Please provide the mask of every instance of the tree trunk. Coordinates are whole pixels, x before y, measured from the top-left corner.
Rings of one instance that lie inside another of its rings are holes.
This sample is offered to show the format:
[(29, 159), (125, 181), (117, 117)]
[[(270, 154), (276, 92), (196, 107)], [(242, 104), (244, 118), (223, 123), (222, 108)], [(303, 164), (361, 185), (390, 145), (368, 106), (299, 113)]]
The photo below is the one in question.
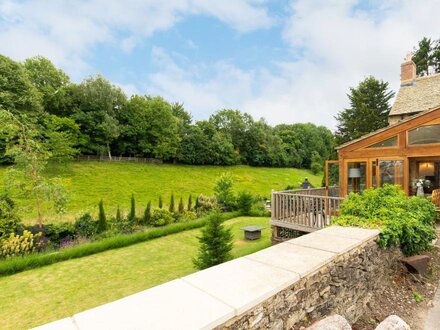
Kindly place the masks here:
[(43, 221), (41, 209), (41, 202), (39, 197), (38, 194), (35, 194), (36, 199), (37, 213), (38, 217), (37, 222), (39, 227), (42, 228), (42, 223)]
[(107, 143), (107, 148), (109, 160), (112, 160), (111, 152), (109, 143)]

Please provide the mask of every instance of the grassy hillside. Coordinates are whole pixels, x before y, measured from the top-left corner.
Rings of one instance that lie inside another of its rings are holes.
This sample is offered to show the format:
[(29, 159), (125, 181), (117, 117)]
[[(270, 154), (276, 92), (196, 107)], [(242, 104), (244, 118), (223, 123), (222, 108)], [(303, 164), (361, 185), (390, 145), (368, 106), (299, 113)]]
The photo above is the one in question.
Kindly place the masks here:
[[(191, 259), (197, 254), (198, 244), (197, 238), (200, 234), (200, 229), (197, 229), (168, 236), (120, 249), (109, 251), (78, 259), (71, 260), (5, 277), (0, 277), (0, 329), (26, 329), (77, 313), (84, 310), (115, 300), (151, 287), (189, 274), (195, 271)], [(226, 221), (226, 226), (232, 229), (234, 236), (233, 256), (238, 257), (255, 252), (270, 245), (270, 229), (268, 225), (269, 218), (240, 217)], [(262, 238), (255, 241), (243, 241), (243, 231), (238, 228), (252, 224), (266, 227), (262, 232)]]
[[(245, 166), (233, 166), (229, 167), (213, 166), (192, 166), (164, 164), (165, 165), (124, 163), (75, 162), (70, 164), (61, 166), (52, 166), (50, 170), (51, 175), (61, 176), (69, 192), (69, 202), (66, 215), (58, 216), (51, 210), (45, 210), (45, 222), (72, 221), (79, 212), (89, 210), (96, 213), (98, 201), (103, 198), (107, 212), (114, 212), (118, 204), (123, 209), (129, 210), (130, 194), (135, 193), (138, 212), (141, 213), (147, 202), (151, 198), (154, 208), (157, 204), (158, 198), (161, 194), (165, 205), (168, 204), (170, 194), (175, 193), (176, 206), (181, 195), (184, 199), (186, 205), (189, 194), (193, 194), (193, 202), (197, 194), (212, 195), (216, 179), (222, 172), (230, 172), (234, 178), (236, 191), (244, 190), (264, 196), (269, 197), (272, 189), (283, 189), (288, 185), (298, 186), (306, 176), (315, 185), (320, 185), (322, 177), (313, 175), (310, 171), (287, 168), (260, 168)], [(23, 221), (30, 223), (35, 223), (35, 213), (32, 201), (22, 198), (17, 199)], [(3, 185), (3, 178), (6, 168), (2, 167), (0, 171), (0, 185)]]

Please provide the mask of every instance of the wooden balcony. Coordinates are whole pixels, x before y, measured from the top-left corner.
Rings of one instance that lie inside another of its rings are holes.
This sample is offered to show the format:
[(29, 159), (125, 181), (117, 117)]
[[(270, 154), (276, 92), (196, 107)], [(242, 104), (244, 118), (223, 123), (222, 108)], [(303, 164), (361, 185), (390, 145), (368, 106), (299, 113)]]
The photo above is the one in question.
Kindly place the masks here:
[[(281, 228), (285, 228), (302, 232), (313, 232), (331, 224), (331, 218), (337, 215), (340, 203), (345, 199), (339, 196), (339, 187), (334, 186), (328, 188), (304, 189), (290, 190), (286, 191), (272, 192), (271, 208), (272, 214), (270, 222), (275, 231)], [(273, 236), (277, 236), (275, 232)]]

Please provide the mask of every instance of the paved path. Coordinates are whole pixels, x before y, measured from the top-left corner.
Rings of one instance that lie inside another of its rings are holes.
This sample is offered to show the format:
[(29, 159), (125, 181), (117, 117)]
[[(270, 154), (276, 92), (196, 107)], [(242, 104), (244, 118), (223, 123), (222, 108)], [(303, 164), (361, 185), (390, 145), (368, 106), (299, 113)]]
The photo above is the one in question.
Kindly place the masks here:
[(425, 330), (439, 330), (440, 328), (440, 289), (437, 289), (433, 302), (433, 307), (428, 311), (428, 315), (426, 320), (425, 323)]

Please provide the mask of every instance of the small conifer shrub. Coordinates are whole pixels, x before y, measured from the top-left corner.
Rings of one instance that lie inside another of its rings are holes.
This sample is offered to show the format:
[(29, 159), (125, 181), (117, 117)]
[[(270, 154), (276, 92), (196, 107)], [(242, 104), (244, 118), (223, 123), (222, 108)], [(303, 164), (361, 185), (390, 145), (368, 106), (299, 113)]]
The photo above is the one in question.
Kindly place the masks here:
[(178, 211), (181, 215), (184, 211), (184, 205), (182, 197), (180, 197), (180, 199), (178, 207)]
[(175, 211), (174, 195), (173, 192), (171, 195), (169, 207), (169, 212), (174, 213)]
[(192, 211), (192, 195), (190, 194), (188, 199), (187, 210), (188, 211)]
[(121, 222), (122, 220), (122, 218), (119, 205), (118, 204), (116, 215), (116, 222)]
[(228, 229), (223, 226), (223, 222), (219, 212), (216, 212), (209, 218), (207, 223), (202, 231), (202, 236), (198, 238), (200, 244), (198, 256), (193, 261), (195, 267), (201, 270), (216, 265), (220, 264), (231, 259), (232, 242), (233, 236), (230, 229)]
[(98, 218), (97, 229), (99, 233), (104, 232), (107, 228), (107, 222), (103, 204), (103, 200), (101, 199), (99, 203), (99, 211)]
[(144, 219), (143, 217), (144, 224), (149, 225), (151, 221), (151, 201), (148, 201), (147, 206), (144, 212)]
[(131, 205), (130, 212), (128, 218), (130, 221), (134, 222), (136, 220), (136, 216), (135, 199), (134, 194), (132, 194), (131, 199)]
[(160, 210), (161, 208), (162, 210), (163, 206), (162, 196), (159, 196), (158, 207)]

